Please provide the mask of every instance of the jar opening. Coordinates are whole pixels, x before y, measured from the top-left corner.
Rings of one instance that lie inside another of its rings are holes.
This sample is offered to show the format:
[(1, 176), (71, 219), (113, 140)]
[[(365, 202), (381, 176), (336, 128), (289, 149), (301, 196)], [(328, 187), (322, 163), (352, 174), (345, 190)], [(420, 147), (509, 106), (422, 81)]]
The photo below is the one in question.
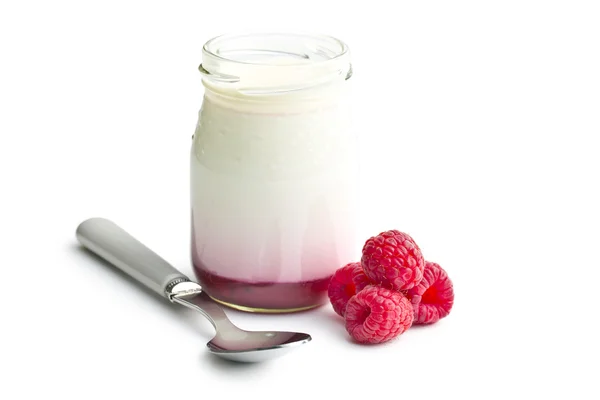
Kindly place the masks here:
[(310, 88), (335, 81), (343, 81), (351, 77), (351, 66), (348, 46), (340, 40), (330, 36), (293, 33), (250, 33), (223, 35), (210, 40), (203, 47), (202, 63), (199, 68), (202, 74), (205, 85), (213, 88), (245, 94), (263, 94), (287, 92)]
[(261, 34), (233, 34), (219, 36), (210, 40), (204, 45), (203, 50), (208, 55), (216, 57), (226, 61), (248, 64), (280, 66), (287, 65), (303, 65), (327, 61), (344, 56), (348, 51), (347, 45), (341, 41), (333, 37), (322, 35), (271, 33), (263, 33)]

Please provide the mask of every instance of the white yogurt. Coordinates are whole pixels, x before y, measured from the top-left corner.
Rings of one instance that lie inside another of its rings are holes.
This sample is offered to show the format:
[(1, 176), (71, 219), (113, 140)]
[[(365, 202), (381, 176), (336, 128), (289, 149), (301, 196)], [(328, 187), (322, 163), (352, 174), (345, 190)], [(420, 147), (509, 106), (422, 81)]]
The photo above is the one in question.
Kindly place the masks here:
[(353, 136), (347, 126), (346, 107), (339, 101), (339, 86), (331, 87), (318, 101), (285, 103), (280, 101), (267, 105), (248, 97), (222, 97), (208, 89), (201, 110), (192, 148), (191, 167), (191, 200), (193, 218), (195, 266), (225, 278), (253, 282), (299, 282), (326, 278), (345, 263), (352, 262), (356, 251), (354, 222), (356, 217), (356, 160)]

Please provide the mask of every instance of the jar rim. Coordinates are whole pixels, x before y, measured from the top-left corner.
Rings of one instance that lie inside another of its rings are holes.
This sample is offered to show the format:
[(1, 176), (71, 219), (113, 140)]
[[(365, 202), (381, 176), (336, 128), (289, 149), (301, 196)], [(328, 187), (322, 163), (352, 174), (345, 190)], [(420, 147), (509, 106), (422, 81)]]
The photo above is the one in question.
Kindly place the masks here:
[[(243, 64), (261, 66), (294, 67), (298, 67), (301, 63), (275, 64), (263, 61), (254, 61), (246, 59), (235, 58), (224, 54), (222, 46), (226, 45), (228, 42), (243, 41), (245, 39), (252, 39), (257, 40), (261, 38), (266, 39), (281, 37), (289, 41), (294, 40), (306, 43), (310, 41), (317, 42), (326, 42), (331, 45), (338, 47), (338, 51), (329, 49), (330, 57), (322, 59), (310, 59), (310, 63), (304, 65), (313, 65), (338, 60), (349, 54), (349, 48), (346, 43), (341, 40), (329, 35), (295, 32), (246, 32), (244, 33), (228, 33), (217, 36), (207, 41), (203, 46), (203, 52), (206, 56), (213, 57), (222, 61)], [(295, 54), (287, 52), (288, 55), (297, 56), (305, 60), (310, 56), (306, 54)], [(326, 54), (322, 50), (321, 57)]]
[(352, 68), (348, 46), (341, 40), (328, 35), (286, 32), (250, 32), (220, 35), (210, 40), (203, 46), (202, 63), (199, 67), (204, 85), (208, 89), (235, 97), (254, 98), (276, 95), (280, 96), (285, 95), (296, 98), (319, 97), (318, 88), (335, 87), (352, 76)]

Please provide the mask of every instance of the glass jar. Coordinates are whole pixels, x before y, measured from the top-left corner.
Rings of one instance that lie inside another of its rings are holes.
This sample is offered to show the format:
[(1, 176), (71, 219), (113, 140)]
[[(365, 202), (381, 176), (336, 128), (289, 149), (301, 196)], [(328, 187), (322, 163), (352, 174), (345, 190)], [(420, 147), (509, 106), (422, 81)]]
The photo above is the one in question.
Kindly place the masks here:
[(356, 261), (355, 230), (356, 206), (354, 182), (357, 176), (354, 138), (349, 129), (347, 87), (351, 72), (349, 51), (344, 43), (332, 37), (297, 34), (248, 34), (220, 36), (204, 44), (200, 69), (205, 91), (191, 150), (192, 261), (196, 276), (206, 292), (218, 302), (244, 311), (287, 312), (305, 310), (326, 302), (328, 282), (336, 269), (349, 262)]

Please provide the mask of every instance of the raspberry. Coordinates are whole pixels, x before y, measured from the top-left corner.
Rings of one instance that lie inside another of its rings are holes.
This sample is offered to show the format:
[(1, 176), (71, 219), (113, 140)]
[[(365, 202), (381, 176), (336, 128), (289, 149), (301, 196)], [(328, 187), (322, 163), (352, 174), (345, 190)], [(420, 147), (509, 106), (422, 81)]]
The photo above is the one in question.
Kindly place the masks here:
[(422, 278), (424, 266), (424, 259), (420, 249), (413, 239), (408, 234), (395, 230), (391, 230), (382, 233), (367, 240), (363, 248), (361, 262), (365, 273), (370, 280), (385, 287), (396, 290), (406, 290), (411, 288), (418, 284)]
[(361, 343), (381, 343), (393, 339), (408, 329), (413, 321), (413, 309), (409, 301), (400, 293), (382, 287), (369, 285), (350, 299), (347, 305), (345, 315), (345, 325), (348, 332), (355, 340)]
[(356, 262), (354, 263), (350, 263), (337, 270), (331, 279), (329, 284), (328, 291), (329, 298), (336, 313), (342, 316), (344, 316), (346, 305), (350, 298), (360, 291), (370, 283), (363, 271), (360, 262)]
[(449, 314), (453, 306), (454, 298), (453, 284), (447, 274), (438, 264), (427, 261), (425, 264), (423, 278), (419, 284), (406, 292), (407, 298), (411, 301), (414, 311), (414, 324), (432, 324), (445, 317)]

